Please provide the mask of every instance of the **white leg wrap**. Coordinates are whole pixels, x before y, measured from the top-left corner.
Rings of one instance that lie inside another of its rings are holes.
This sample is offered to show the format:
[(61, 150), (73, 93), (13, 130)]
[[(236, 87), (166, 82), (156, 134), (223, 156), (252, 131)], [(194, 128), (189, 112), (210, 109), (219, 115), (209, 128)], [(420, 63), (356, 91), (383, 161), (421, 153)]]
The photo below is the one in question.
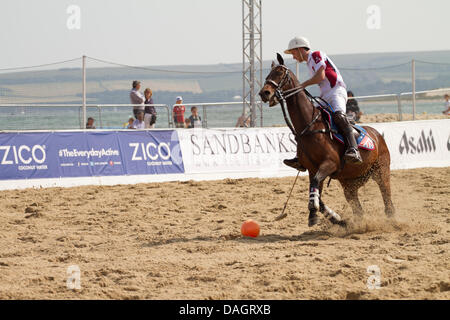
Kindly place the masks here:
[(310, 205), (313, 204), (314, 208), (318, 210), (319, 210), (320, 205), (319, 202), (319, 198), (320, 194), (319, 193), (319, 189), (313, 188), (311, 188), (309, 197)]
[(324, 214), (326, 218), (330, 219), (333, 218), (337, 220), (338, 221), (342, 221), (342, 217), (341, 219), (340, 215), (335, 212), (330, 208), (328, 206), (324, 205), (325, 210)]

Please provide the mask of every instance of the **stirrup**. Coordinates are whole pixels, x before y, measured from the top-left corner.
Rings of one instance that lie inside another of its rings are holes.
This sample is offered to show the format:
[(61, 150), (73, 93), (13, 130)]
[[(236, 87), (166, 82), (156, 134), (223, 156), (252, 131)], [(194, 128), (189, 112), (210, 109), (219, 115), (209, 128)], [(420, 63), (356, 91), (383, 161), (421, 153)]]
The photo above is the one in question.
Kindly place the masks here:
[(349, 148), (349, 149), (345, 151), (344, 158), (347, 162), (354, 163), (362, 163), (363, 161), (358, 150), (354, 148)]

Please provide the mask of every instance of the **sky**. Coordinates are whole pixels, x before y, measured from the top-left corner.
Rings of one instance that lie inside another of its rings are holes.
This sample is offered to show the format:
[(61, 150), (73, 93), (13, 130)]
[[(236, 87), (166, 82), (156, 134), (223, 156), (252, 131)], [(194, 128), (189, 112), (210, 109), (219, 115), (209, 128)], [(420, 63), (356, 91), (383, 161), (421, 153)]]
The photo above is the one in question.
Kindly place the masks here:
[[(79, 57), (83, 55), (131, 65), (162, 65), (236, 63), (242, 61), (242, 0), (236, 0), (14, 0), (3, 0), (0, 12), (0, 69), (49, 63)], [(275, 52), (283, 52), (291, 38), (297, 35), (309, 37), (312, 48), (322, 50), (332, 55), (340, 54), (361, 53), (449, 50), (450, 13), (450, 0), (419, 1), (415, 0), (326, 0), (314, 1), (292, 0), (262, 0), (263, 48), (263, 60), (273, 59)], [(79, 19), (73, 19), (73, 12), (67, 13), (68, 8), (74, 4), (80, 9)], [(79, 21), (79, 28), (68, 29), (68, 19), (73, 27)]]

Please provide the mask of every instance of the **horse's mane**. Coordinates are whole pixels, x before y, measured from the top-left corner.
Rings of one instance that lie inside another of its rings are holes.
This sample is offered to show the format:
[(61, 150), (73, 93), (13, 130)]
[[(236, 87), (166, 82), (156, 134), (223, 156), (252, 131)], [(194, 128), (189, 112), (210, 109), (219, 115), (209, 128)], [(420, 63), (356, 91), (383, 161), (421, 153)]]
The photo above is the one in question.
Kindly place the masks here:
[[(296, 95), (302, 95), (305, 99), (311, 106), (313, 110), (312, 115), (312, 117), (314, 117), (315, 111), (314, 109), (318, 109), (320, 113), (319, 119), (326, 127), (325, 121), (323, 115), (323, 111), (319, 108), (315, 107), (314, 103), (313, 102), (309, 96), (310, 96), (310, 94), (308, 95), (304, 92), (308, 92), (307, 91), (305, 87), (304, 89), (300, 91), (295, 95), (292, 96), (293, 99)], [(295, 75), (293, 71), (286, 67), (289, 72), (289, 77), (295, 87), (300, 85), (300, 82)], [(300, 102), (297, 98), (296, 100), (296, 104), (300, 111), (301, 107)]]

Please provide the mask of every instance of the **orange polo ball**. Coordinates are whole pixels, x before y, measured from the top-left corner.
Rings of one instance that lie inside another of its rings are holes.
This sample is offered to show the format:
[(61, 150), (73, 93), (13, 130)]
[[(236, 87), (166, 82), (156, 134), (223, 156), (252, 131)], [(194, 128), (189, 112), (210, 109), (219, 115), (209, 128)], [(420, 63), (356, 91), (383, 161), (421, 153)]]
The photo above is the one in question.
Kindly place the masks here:
[(241, 227), (241, 231), (242, 235), (250, 237), (258, 237), (258, 236), (260, 232), (260, 228), (259, 224), (255, 221), (251, 219), (249, 219), (243, 223)]

